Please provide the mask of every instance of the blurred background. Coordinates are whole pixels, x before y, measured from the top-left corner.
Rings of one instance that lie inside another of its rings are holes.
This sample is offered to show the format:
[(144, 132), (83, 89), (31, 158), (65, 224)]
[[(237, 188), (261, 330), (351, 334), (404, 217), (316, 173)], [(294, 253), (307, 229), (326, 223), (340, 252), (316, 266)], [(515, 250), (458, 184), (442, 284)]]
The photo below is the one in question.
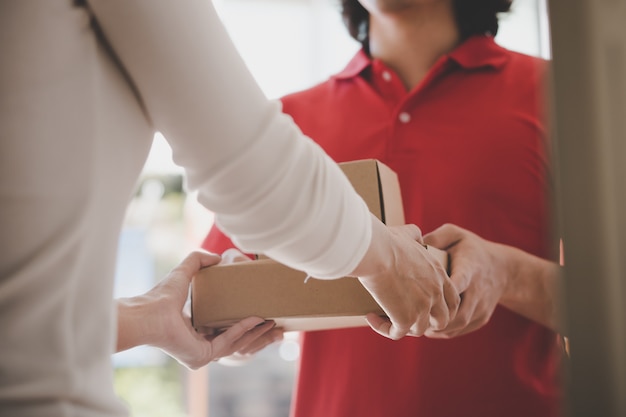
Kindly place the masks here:
[[(141, 347), (114, 355), (116, 392), (128, 403), (134, 417), (288, 417), (292, 387), (299, 355), (298, 333), (287, 334), (283, 342), (267, 348), (250, 361), (236, 366), (228, 366), (216, 363), (197, 371), (189, 371), (157, 349)], [(350, 38), (341, 21), (338, 3), (334, 0), (214, 0), (215, 5), (235, 43), (256, 80), (269, 98), (278, 98), (285, 94), (312, 86), (343, 68), (359, 48), (359, 44)], [(195, 195), (186, 192), (181, 169), (172, 162), (170, 149), (163, 137), (157, 134), (137, 188), (136, 195), (128, 207), (125, 226), (121, 234), (116, 275), (116, 297), (133, 296), (147, 291), (192, 250), (198, 247), (212, 224), (213, 215), (197, 204)], [(551, 57), (546, 0), (513, 0), (513, 12), (503, 17), (496, 41), (507, 48), (548, 59)]]

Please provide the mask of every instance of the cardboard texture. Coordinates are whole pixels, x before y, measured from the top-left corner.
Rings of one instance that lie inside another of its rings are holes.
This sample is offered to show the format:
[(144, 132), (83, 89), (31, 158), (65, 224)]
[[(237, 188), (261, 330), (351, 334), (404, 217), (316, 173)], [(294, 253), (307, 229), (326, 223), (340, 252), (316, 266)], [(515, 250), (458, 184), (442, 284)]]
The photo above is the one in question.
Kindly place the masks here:
[[(277, 325), (289, 330), (307, 330), (332, 327), (344, 327), (346, 318), (357, 315), (358, 321), (355, 325), (366, 325), (363, 316), (369, 312), (378, 312), (382, 315), (382, 310), (356, 278), (345, 278), (334, 280), (308, 279), (305, 284), (306, 273), (292, 269), (270, 259), (263, 259), (209, 268), (202, 271), (195, 279), (197, 285), (192, 292), (194, 327), (224, 328), (245, 317), (252, 315), (276, 320)], [(198, 294), (203, 294), (202, 302), (198, 302)]]
[[(365, 315), (371, 312), (383, 314), (382, 310), (356, 278), (348, 277), (335, 280), (318, 280), (313, 278), (306, 281), (306, 274), (283, 265), (268, 258), (225, 265), (217, 265), (201, 270), (192, 280), (192, 321), (195, 328), (201, 331), (208, 329), (223, 329), (246, 317), (255, 316), (273, 320), (286, 331), (303, 331), (366, 326)], [(399, 185), (396, 174), (387, 166), (375, 160), (364, 160), (339, 164), (359, 195), (364, 199), (371, 212), (389, 226), (405, 224)], [(447, 270), (448, 264), (447, 253), (428, 246), (430, 252)]]
[(389, 226), (405, 225), (405, 220), (402, 202), (401, 192), (396, 173), (384, 164), (376, 160), (366, 160), (354, 161), (338, 164), (351, 183), (356, 192), (362, 197), (371, 212), (384, 223)]

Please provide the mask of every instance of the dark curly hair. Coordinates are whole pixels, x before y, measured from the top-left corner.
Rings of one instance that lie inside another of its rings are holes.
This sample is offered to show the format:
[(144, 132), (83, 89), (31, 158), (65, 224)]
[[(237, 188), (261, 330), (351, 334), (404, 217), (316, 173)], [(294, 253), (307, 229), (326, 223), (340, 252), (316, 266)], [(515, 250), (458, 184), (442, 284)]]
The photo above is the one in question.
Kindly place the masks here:
[[(471, 36), (477, 34), (489, 33), (495, 37), (499, 26), (497, 14), (507, 12), (511, 9), (512, 0), (453, 0), (453, 5), (457, 24), (460, 34), (462, 40), (466, 39)], [(341, 11), (343, 19), (351, 36), (360, 42), (367, 51), (367, 41), (369, 18), (369, 14), (365, 8), (360, 4), (358, 0), (340, 0)]]

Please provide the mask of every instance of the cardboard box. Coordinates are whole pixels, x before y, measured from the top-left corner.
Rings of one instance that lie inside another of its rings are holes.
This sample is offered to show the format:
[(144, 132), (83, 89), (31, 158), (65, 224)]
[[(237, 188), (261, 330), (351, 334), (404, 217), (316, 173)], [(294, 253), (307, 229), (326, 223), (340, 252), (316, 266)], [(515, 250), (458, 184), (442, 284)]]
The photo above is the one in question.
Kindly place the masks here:
[[(277, 325), (287, 330), (313, 330), (367, 325), (363, 316), (369, 312), (384, 313), (356, 278), (347, 277), (335, 280), (308, 279), (305, 284), (306, 273), (292, 269), (270, 259), (262, 259), (227, 265), (211, 267), (204, 270), (195, 278), (192, 293), (193, 327), (224, 328), (243, 318), (253, 315), (277, 321)], [(200, 293), (203, 301), (198, 302)]]
[(363, 160), (340, 163), (339, 165), (357, 193), (362, 197), (371, 212), (384, 223), (389, 226), (405, 225), (405, 220), (402, 202), (401, 191), (396, 173), (384, 164), (376, 160), (370, 159), (368, 160)]
[[(396, 173), (383, 163), (373, 159), (346, 162), (338, 164), (348, 179), (355, 190), (363, 199), (371, 212), (384, 223), (389, 226), (405, 225), (405, 221), (400, 188)], [(264, 254), (256, 254), (257, 259), (268, 259)]]
[[(278, 326), (288, 331), (317, 330), (363, 326), (367, 325), (364, 316), (371, 312), (383, 314), (382, 310), (356, 278), (346, 277), (335, 280), (324, 280), (310, 279), (305, 282), (306, 274), (266, 258), (226, 265), (217, 265), (201, 270), (192, 280), (192, 323), (197, 330), (225, 328), (248, 316), (256, 316), (275, 320)], [(388, 225), (401, 225), (405, 223), (399, 184), (395, 173), (388, 167), (376, 160), (363, 160), (339, 164), (357, 192), (364, 199), (372, 213)], [(430, 252), (447, 267), (447, 253), (429, 247)]]

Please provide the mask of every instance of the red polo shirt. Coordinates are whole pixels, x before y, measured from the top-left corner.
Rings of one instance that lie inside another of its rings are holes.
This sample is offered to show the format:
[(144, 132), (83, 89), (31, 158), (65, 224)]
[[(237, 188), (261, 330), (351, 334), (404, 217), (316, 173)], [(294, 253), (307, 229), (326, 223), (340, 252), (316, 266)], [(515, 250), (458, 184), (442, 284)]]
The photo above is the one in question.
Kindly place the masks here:
[[(549, 212), (546, 195), (550, 188), (542, 94), (546, 66), (545, 61), (506, 50), (496, 45), (491, 37), (475, 36), (438, 61), (419, 85), (408, 93), (395, 73), (378, 60), (371, 60), (360, 51), (343, 71), (320, 85), (283, 98), (285, 112), (291, 115), (305, 133), (314, 139), (338, 162), (376, 157), (399, 174), (407, 223), (417, 223), (425, 234), (447, 221), (471, 230), (487, 239), (511, 245), (546, 258), (552, 249), (548, 248)], [(538, 417), (559, 415), (558, 360), (557, 336), (544, 327), (499, 306), (486, 326), (468, 335), (449, 340), (407, 337), (399, 341), (386, 340), (368, 328), (303, 333), (301, 362), (293, 407), (294, 417)], [(215, 228), (206, 239), (204, 248), (219, 252), (233, 245)]]

